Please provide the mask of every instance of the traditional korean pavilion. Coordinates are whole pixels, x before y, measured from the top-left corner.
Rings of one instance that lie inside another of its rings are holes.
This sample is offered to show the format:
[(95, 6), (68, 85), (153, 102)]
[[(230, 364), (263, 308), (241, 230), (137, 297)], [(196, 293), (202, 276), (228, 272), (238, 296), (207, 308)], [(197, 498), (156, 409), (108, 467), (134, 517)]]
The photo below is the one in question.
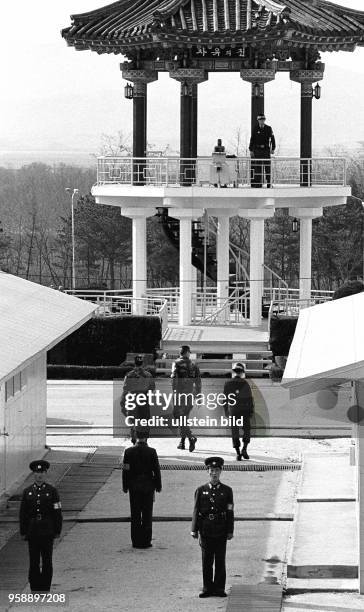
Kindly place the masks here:
[[(287, 207), (293, 218), (300, 221), (300, 299), (311, 299), (311, 256), (312, 220), (322, 214), (323, 207), (344, 204), (351, 189), (346, 185), (345, 160), (335, 158), (320, 160), (312, 158), (312, 99), (320, 97), (320, 82), (325, 74), (320, 52), (354, 51), (357, 46), (364, 44), (364, 13), (321, 0), (210, 0), (121, 0), (96, 10), (73, 16), (71, 26), (62, 30), (62, 36), (74, 49), (121, 55), (127, 60), (121, 64), (122, 76), (127, 81), (126, 96), (133, 100), (133, 158), (99, 159), (97, 185), (92, 189), (97, 202), (119, 206), (122, 214), (133, 218), (133, 295), (136, 300), (146, 294), (146, 218), (158, 212), (180, 248), (179, 324), (190, 325), (192, 314), (191, 298), (195, 292), (193, 265), (197, 265), (193, 230), (198, 219), (207, 214), (217, 219), (216, 285), (217, 309), (231, 309), (229, 289), (229, 217), (237, 215), (250, 219), (250, 284), (248, 292), (251, 326), (260, 325), (262, 296), (264, 291), (264, 220), (272, 216), (278, 207)], [(251, 83), (251, 124), (255, 124), (257, 115), (264, 112), (264, 84), (275, 79), (276, 72), (288, 72), (291, 79), (301, 84), (300, 158), (287, 160), (272, 159), (273, 188), (251, 189), (251, 167), (249, 158), (227, 160), (225, 154), (205, 158), (197, 157), (198, 85), (208, 79), (209, 72), (239, 72), (242, 80)], [(180, 158), (151, 159), (147, 152), (147, 84), (157, 80), (159, 72), (166, 72), (180, 83)]]

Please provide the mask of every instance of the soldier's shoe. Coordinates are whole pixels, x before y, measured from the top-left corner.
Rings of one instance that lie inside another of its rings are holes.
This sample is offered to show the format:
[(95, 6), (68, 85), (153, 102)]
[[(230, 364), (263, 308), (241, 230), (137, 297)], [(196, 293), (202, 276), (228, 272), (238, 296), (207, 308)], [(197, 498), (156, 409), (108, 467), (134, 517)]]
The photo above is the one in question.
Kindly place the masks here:
[(196, 444), (197, 440), (197, 438), (196, 437), (192, 437), (190, 438), (189, 439), (189, 452), (193, 452), (195, 449)]
[(210, 591), (204, 591), (206, 590), (202, 591), (199, 595), (199, 598), (205, 598), (213, 596), (213, 593)]
[(237, 461), (241, 461), (242, 457), (241, 452), (240, 454), (240, 450), (237, 450), (236, 459)]
[(185, 450), (185, 440), (183, 439), (182, 438), (179, 444), (178, 443), (177, 449), (184, 450)]
[(243, 458), (249, 460), (249, 456), (247, 450), (248, 449), (244, 446), (242, 449), (241, 454)]
[(227, 593), (225, 591), (221, 590), (217, 590), (212, 594), (218, 597), (227, 597)]

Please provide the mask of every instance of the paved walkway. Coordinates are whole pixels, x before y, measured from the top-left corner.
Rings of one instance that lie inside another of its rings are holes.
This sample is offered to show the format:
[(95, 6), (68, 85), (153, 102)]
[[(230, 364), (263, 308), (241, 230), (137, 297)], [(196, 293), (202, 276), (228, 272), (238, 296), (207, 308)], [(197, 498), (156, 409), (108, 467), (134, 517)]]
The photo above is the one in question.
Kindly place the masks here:
[[(289, 538), (292, 534), (295, 505), (329, 503), (352, 504), (353, 491), (347, 477), (349, 440), (325, 441), (275, 439), (255, 439), (252, 451), (249, 471), (235, 470), (234, 454), (223, 439), (202, 439), (197, 453), (176, 452), (174, 441), (154, 439), (153, 444), (158, 450), (162, 464), (163, 492), (156, 496), (153, 548), (144, 551), (131, 549), (128, 496), (121, 493), (119, 461), (122, 441), (117, 440), (113, 446), (93, 448), (52, 449), (49, 454), (54, 476), (63, 474), (59, 489), (63, 493), (65, 509), (65, 529), (55, 548), (53, 592), (67, 593), (71, 612), (100, 612), (104, 610), (134, 612), (139, 609), (155, 612), (168, 608), (170, 612), (194, 612), (198, 609), (214, 612), (229, 610), (229, 605), (237, 602), (236, 593), (246, 586), (246, 596), (260, 586), (273, 586), (275, 601), (279, 601), (279, 585), (284, 586)], [(233, 588), (229, 601), (216, 599), (198, 600), (197, 595), (201, 585), (201, 563), (199, 545), (188, 535), (194, 488), (207, 478), (201, 468), (205, 457), (211, 453), (222, 454), (228, 465), (222, 479), (232, 486), (235, 494), (236, 530), (234, 539), (228, 544), (227, 567), (227, 589)], [(27, 552), (26, 546), (13, 531), (17, 528), (17, 497), (8, 512), (0, 517), (0, 535), (9, 540), (0, 550), (0, 569), (3, 589), (0, 595), (0, 609), (6, 611), (7, 592), (26, 592)], [(283, 612), (350, 612), (364, 608), (364, 599), (355, 593), (306, 593), (286, 596), (282, 605)], [(301, 470), (271, 469), (272, 465), (293, 466), (304, 450), (308, 454), (307, 469), (296, 501), (296, 496)], [(289, 559), (290, 565), (300, 567), (299, 553), (316, 541), (308, 538), (303, 542), (298, 530), (299, 520), (296, 526), (296, 563)], [(346, 549), (345, 530), (338, 528), (335, 533), (336, 549)], [(261, 604), (266, 602), (264, 590), (259, 596)], [(197, 469), (171, 469), (174, 465)], [(254, 608), (245, 607), (243, 612), (253, 612)], [(326, 579), (326, 588), (330, 589), (331, 579)], [(321, 551), (324, 545), (321, 539), (317, 545)], [(345, 482), (343, 491), (336, 485)], [(311, 531), (305, 524), (306, 535)], [(40, 609), (30, 605), (26, 609)]]
[[(273, 463), (293, 468), (291, 450), (276, 449), (269, 458), (261, 448), (259, 460), (249, 462), (251, 469), (243, 472), (235, 460), (232, 450), (226, 450), (226, 441), (201, 440), (199, 453), (193, 454), (176, 452), (175, 443), (155, 441), (162, 463), (167, 469), (162, 470), (163, 492), (156, 496), (153, 549), (145, 551), (134, 550), (130, 543), (129, 505), (128, 496), (121, 493), (120, 446), (81, 450), (78, 463), (68, 461), (70, 449), (54, 449), (47, 455), (53, 467), (54, 482), (58, 473), (63, 475), (59, 488), (64, 506), (65, 529), (55, 548), (53, 591), (69, 593), (71, 612), (106, 609), (125, 612), (139, 609), (158, 612), (166, 606), (173, 612), (193, 612), (198, 604), (210, 612), (226, 609), (227, 600), (212, 599), (202, 603), (197, 597), (201, 584), (201, 563), (199, 546), (189, 535), (194, 489), (207, 478), (202, 464), (206, 456), (221, 450), (224, 442), (227, 464), (231, 468), (224, 473), (224, 481), (235, 489), (236, 533), (228, 549), (228, 585), (280, 584), (283, 577), (288, 537), (293, 517), (294, 494), (299, 470), (270, 469)], [(5, 610), (7, 591), (26, 592), (27, 554), (26, 544), (15, 533), (0, 551), (0, 572), (4, 576), (1, 605)], [(10, 510), (0, 518), (6, 527), (17, 519), (18, 497), (16, 493)], [(76, 458), (78, 449), (72, 449), (72, 460)], [(195, 469), (176, 469), (172, 466), (186, 467)], [(261, 471), (265, 464), (268, 471)]]

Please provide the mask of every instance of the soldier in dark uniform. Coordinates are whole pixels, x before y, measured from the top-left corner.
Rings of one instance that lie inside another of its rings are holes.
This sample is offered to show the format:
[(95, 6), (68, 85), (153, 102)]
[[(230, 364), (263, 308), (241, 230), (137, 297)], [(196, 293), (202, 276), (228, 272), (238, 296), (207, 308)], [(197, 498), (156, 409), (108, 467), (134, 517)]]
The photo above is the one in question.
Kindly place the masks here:
[[(237, 456), (237, 460), (241, 462), (241, 457), (249, 459), (247, 448), (250, 441), (251, 427), (250, 420), (254, 410), (254, 403), (251, 389), (249, 384), (245, 379), (245, 369), (243, 363), (235, 363), (232, 368), (233, 374), (231, 379), (226, 381), (224, 386), (225, 402), (224, 407), (225, 415), (233, 417), (237, 419), (243, 418), (243, 446), (240, 452), (240, 448), (239, 427), (235, 425), (231, 425), (232, 439), (233, 446), (236, 450)], [(231, 401), (229, 405), (228, 397), (234, 396), (235, 402)]]
[(145, 428), (137, 427), (136, 430), (137, 441), (135, 446), (127, 448), (124, 454), (122, 466), (122, 486), (125, 493), (129, 492), (131, 515), (131, 537), (133, 548), (148, 548), (152, 546), (152, 516), (155, 491), (161, 492), (162, 488), (160, 469), (157, 453), (155, 449), (148, 446), (147, 442), (148, 432)]
[[(270, 162), (271, 153), (274, 154), (276, 146), (275, 139), (271, 126), (265, 125), (265, 117), (263, 113), (257, 117), (257, 123), (253, 130), (250, 141), (249, 148), (251, 157), (256, 159), (258, 161), (251, 163), (251, 187), (262, 187), (263, 181), (263, 171), (265, 172), (267, 187), (271, 188), (271, 160)], [(267, 159), (268, 161), (263, 161)]]
[[(213, 596), (226, 597), (225, 589), (226, 575), (226, 543), (233, 538), (234, 522), (233, 491), (230, 487), (220, 482), (221, 471), (224, 463), (223, 459), (219, 457), (209, 457), (205, 461), (210, 477), (210, 482), (198, 488), (195, 493), (195, 501), (193, 514), (191, 534), (194, 539), (200, 536), (200, 544), (202, 552), (203, 590), (198, 596), (202, 598)], [(213, 565), (215, 561), (215, 574), (213, 578)]]
[[(141, 397), (147, 394), (149, 390), (155, 392), (155, 382), (152, 374), (143, 368), (143, 355), (137, 355), (135, 358), (135, 367), (125, 376), (121, 398), (120, 400), (121, 410), (124, 416), (132, 415), (137, 419), (150, 419), (150, 402), (143, 399), (139, 404), (137, 394), (141, 393)], [(127, 394), (133, 394), (135, 395), (134, 399), (136, 406), (133, 411), (128, 411), (125, 404)], [(131, 427), (130, 432), (132, 444), (136, 444), (136, 440), (135, 427)], [(149, 429), (148, 431), (148, 438), (149, 436)]]
[[(24, 490), (20, 508), (20, 533), (24, 540), (28, 540), (30, 562), (29, 571), (29, 580), (31, 591), (49, 592), (50, 590), (53, 572), (52, 563), (53, 542), (55, 538), (59, 537), (62, 529), (62, 518), (61, 505), (58, 492), (56, 488), (45, 482), (46, 473), (49, 468), (49, 462), (44, 460), (30, 462), (30, 470), (34, 472), (34, 484)], [(42, 569), (40, 569), (40, 558), (42, 562)]]
[[(175, 418), (188, 417), (193, 407), (193, 399), (195, 395), (201, 392), (201, 377), (199, 368), (190, 358), (190, 347), (186, 345), (182, 345), (180, 349), (180, 357), (173, 363), (171, 376), (172, 380), (172, 387), (175, 397), (173, 415)], [(180, 433), (181, 439), (177, 449), (185, 449), (185, 439), (189, 438), (189, 451), (194, 452), (197, 439), (193, 434), (190, 428), (182, 424), (180, 427)]]

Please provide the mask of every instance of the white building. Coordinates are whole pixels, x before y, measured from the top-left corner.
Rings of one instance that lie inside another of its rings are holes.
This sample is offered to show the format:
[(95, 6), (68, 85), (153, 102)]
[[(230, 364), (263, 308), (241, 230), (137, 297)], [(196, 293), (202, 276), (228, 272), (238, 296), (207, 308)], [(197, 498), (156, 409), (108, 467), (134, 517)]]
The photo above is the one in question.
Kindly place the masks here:
[(46, 436), (47, 383), (46, 367), (47, 363), (47, 351), (91, 318), (95, 305), (54, 290), (5, 273), (0, 271), (0, 461), (0, 499), (28, 470), (29, 461), (44, 456)]

